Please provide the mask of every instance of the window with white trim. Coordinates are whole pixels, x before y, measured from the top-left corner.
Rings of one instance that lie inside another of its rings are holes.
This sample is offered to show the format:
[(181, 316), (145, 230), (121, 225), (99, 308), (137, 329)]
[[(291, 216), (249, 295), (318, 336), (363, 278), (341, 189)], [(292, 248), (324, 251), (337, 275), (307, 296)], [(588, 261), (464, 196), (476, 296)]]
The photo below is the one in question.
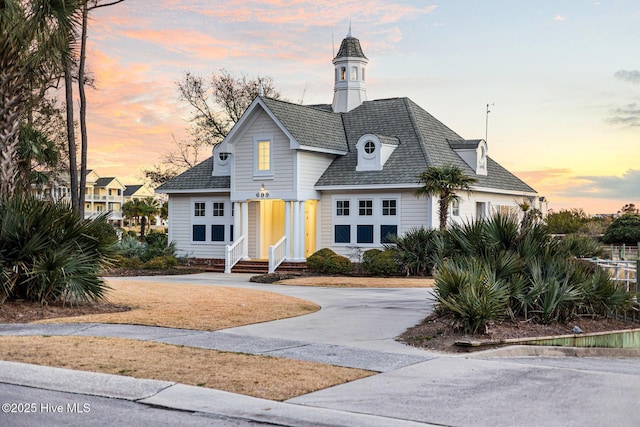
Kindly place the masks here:
[(267, 140), (258, 141), (258, 150), (257, 169), (260, 171), (269, 171), (271, 168), (271, 157), (270, 153), (271, 149), (271, 142)]
[(337, 200), (336, 203), (336, 215), (339, 216), (349, 216), (350, 214), (350, 201), (348, 200)]
[(254, 177), (273, 177), (273, 136), (264, 134), (262, 135), (256, 135), (254, 138), (254, 159), (253, 163), (254, 167)]
[(393, 199), (383, 199), (382, 202), (382, 215), (385, 216), (396, 216), (397, 212), (397, 200)]
[(460, 204), (459, 200), (453, 200), (451, 203), (451, 215), (454, 216), (459, 217), (460, 215)]
[(213, 216), (215, 217), (224, 216), (224, 202), (214, 202), (213, 205)]
[(206, 204), (203, 202), (195, 202), (194, 205), (194, 216), (199, 217), (203, 217), (205, 216), (206, 208)]
[(359, 200), (359, 216), (372, 216), (373, 214), (373, 200), (369, 199), (365, 200)]

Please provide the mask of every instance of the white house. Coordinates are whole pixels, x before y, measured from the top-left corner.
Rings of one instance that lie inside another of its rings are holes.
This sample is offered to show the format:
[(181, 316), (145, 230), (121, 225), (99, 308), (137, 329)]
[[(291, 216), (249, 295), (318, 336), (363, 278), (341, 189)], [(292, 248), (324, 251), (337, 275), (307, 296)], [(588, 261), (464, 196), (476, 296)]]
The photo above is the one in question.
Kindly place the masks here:
[(300, 105), (258, 96), (222, 143), (214, 148), (212, 157), (156, 189), (169, 195), (169, 238), (183, 254), (197, 258), (226, 259), (226, 272), (239, 259), (269, 259), (272, 271), (281, 260), (301, 262), (318, 249), (327, 247), (348, 257), (356, 246), (365, 249), (379, 247), (393, 234), (402, 234), (414, 227), (438, 227), (437, 198), (418, 198), (413, 193), (420, 185), (417, 178), (427, 167), (453, 164), (477, 179), (472, 192), (460, 194), (463, 200), (450, 211), (452, 221), (471, 220), (498, 210), (515, 209), (524, 199), (537, 208), (537, 192), (490, 158), (486, 141), (464, 139), (406, 97), (368, 101), (366, 95), (366, 59), (358, 39), (348, 34), (334, 59), (335, 79), (333, 102), (329, 105)]

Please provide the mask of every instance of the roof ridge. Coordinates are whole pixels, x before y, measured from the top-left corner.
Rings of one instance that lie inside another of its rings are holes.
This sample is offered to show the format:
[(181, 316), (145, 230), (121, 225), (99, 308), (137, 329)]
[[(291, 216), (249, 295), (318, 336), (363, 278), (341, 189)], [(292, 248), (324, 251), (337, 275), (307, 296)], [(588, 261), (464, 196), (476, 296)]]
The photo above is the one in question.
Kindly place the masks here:
[(322, 104), (306, 105), (293, 102), (289, 101), (271, 98), (263, 96), (259, 98), (263, 99), (261, 100), (272, 101), (277, 102), (303, 108), (312, 109), (315, 111), (317, 111), (330, 114), (337, 114), (332, 111), (328, 111), (324, 109), (317, 107), (320, 105), (332, 105), (330, 104)]
[(407, 97), (403, 98), (406, 109), (409, 115), (409, 118), (412, 124), (413, 130), (417, 138), (420, 143), (421, 150), (423, 154), (425, 161), (428, 166), (433, 164), (432, 160), (429, 155), (426, 146), (424, 139), (421, 132), (417, 129), (417, 124), (415, 114), (411, 106), (412, 101)]

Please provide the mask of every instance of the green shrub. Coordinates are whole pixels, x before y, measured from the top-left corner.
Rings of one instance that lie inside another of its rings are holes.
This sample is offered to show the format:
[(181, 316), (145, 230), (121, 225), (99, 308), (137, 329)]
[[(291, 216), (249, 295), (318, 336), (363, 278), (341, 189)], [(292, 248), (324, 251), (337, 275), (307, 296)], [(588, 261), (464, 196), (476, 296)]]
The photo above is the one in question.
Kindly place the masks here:
[(171, 256), (159, 256), (161, 257), (156, 257), (149, 260), (144, 263), (143, 268), (146, 269), (159, 270), (174, 267), (178, 264), (177, 260)]
[(329, 248), (324, 248), (307, 257), (307, 267), (309, 271), (318, 273), (331, 274), (348, 274), (352, 272), (353, 268), (353, 263), (347, 258), (337, 254)]
[(485, 266), (481, 265), (479, 261), (474, 260), (470, 263), (464, 263), (448, 262), (441, 266), (435, 274), (436, 288), (436, 296), (440, 311), (444, 311), (456, 321), (460, 323), (465, 332), (476, 333), (484, 329), (489, 321), (501, 319), (506, 316), (509, 299), (509, 291), (504, 282), (497, 280), (485, 271)]
[(393, 243), (386, 248), (392, 250), (397, 264), (402, 271), (408, 275), (418, 275), (422, 276), (431, 274), (436, 259), (440, 258), (439, 234), (437, 230), (429, 230), (422, 227), (418, 228), (413, 228), (403, 235), (390, 237)]
[(113, 264), (114, 267), (118, 268), (141, 269), (144, 263), (137, 257), (126, 257), (119, 254), (115, 257)]
[(560, 240), (559, 247), (560, 250), (565, 252), (569, 256), (574, 256), (580, 258), (586, 258), (599, 257), (603, 255), (604, 249), (600, 243), (586, 235), (570, 234)]
[(383, 251), (376, 249), (371, 249), (364, 252), (363, 256), (362, 269), (366, 272), (374, 275), (383, 276), (397, 275), (400, 271), (399, 267), (396, 261), (394, 251), (390, 249)]
[(110, 265), (114, 253), (115, 233), (108, 223), (106, 213), (93, 220), (84, 220), (65, 203), (37, 200), (31, 196), (18, 196), (0, 199), (0, 301), (7, 299), (24, 299), (41, 303), (58, 302), (73, 304), (102, 299), (109, 288), (98, 275)]
[(640, 214), (625, 214), (613, 220), (613, 221), (605, 232), (603, 239), (604, 243), (611, 243), (636, 245), (640, 240)]

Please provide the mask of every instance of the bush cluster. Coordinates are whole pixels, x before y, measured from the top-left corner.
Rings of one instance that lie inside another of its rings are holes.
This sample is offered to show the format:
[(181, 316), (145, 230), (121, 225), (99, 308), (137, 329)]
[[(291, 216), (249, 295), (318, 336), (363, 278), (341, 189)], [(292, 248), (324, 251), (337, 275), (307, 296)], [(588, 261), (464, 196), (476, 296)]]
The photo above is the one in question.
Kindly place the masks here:
[(307, 257), (307, 267), (309, 271), (318, 273), (329, 274), (348, 274), (352, 272), (353, 268), (352, 262), (347, 258), (337, 254), (329, 248), (324, 248)]
[(145, 242), (140, 242), (136, 237), (125, 236), (115, 245), (118, 256), (114, 264), (115, 267), (135, 269), (165, 269), (175, 267), (178, 263), (175, 256), (176, 254), (175, 242), (169, 243), (167, 234), (151, 231), (145, 237)]
[(29, 196), (18, 195), (11, 198), (0, 198), (0, 302), (9, 299), (24, 299), (41, 303), (58, 302), (74, 304), (102, 299), (109, 288), (100, 277), (101, 271), (111, 263), (117, 237), (114, 229), (109, 225), (105, 214), (93, 220), (82, 219), (68, 204), (39, 200)]
[(371, 249), (364, 252), (361, 267), (364, 272), (378, 276), (391, 276), (400, 274), (400, 270), (399, 265), (396, 261), (394, 251), (391, 249), (383, 250), (375, 249)]
[(610, 311), (627, 308), (632, 298), (629, 293), (615, 287), (605, 271), (594, 271), (592, 267), (578, 261), (575, 256), (593, 256), (601, 250), (600, 245), (594, 245), (581, 238), (573, 238), (558, 241), (551, 238), (543, 224), (532, 224), (527, 227), (521, 227), (516, 217), (499, 215), (464, 225), (456, 225), (442, 234), (441, 252), (433, 257), (441, 260), (435, 270), (437, 310), (452, 316), (468, 332), (475, 333), (482, 330), (489, 321), (506, 318), (521, 318), (542, 323), (567, 321), (579, 315), (604, 316)]

